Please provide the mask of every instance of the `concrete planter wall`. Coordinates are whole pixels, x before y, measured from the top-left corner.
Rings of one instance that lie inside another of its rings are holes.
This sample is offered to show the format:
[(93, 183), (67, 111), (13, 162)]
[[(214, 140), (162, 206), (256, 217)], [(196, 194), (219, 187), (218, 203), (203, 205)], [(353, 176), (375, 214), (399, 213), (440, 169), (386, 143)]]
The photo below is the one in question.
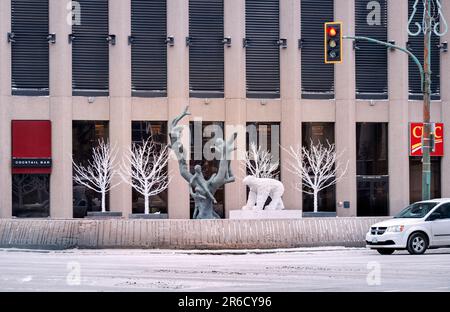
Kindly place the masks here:
[(364, 246), (366, 233), (372, 224), (387, 218), (306, 218), (308, 219), (276, 220), (137, 220), (116, 219), (94, 220), (76, 220), (0, 219), (0, 248), (28, 248), (51, 249), (86, 248), (162, 248), (185, 249), (204, 248), (215, 249), (266, 248), (285, 248), (309, 246)]

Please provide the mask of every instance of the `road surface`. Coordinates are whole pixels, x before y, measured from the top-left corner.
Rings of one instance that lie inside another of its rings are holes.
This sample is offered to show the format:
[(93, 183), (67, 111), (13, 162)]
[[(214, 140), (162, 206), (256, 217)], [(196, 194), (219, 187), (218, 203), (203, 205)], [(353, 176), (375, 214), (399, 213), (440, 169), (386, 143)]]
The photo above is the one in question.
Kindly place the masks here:
[(412, 256), (402, 251), (390, 256), (382, 256), (375, 252), (361, 248), (304, 248), (300, 249), (252, 252), (244, 251), (175, 251), (153, 250), (91, 250), (39, 251), (8, 249), (0, 249), (0, 291), (196, 291), (276, 291), (419, 291), (450, 291), (450, 249), (432, 250), (421, 256)]

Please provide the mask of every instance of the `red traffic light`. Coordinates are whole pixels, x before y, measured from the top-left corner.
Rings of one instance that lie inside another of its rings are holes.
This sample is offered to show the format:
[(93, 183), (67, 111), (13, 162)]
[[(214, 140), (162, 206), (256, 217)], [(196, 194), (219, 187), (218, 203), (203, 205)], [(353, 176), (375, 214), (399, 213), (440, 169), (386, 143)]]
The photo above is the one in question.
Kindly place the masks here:
[(334, 64), (342, 62), (342, 41), (343, 37), (342, 30), (342, 22), (328, 22), (324, 24), (324, 62), (327, 64)]
[(330, 27), (329, 26), (328, 31), (329, 36), (333, 37), (337, 35), (337, 31), (336, 28), (332, 27)]

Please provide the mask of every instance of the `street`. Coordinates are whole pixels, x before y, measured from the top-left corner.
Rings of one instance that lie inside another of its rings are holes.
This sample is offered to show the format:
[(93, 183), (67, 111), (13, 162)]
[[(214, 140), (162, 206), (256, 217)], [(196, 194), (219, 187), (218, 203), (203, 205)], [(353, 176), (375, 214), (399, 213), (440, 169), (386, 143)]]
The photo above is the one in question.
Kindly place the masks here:
[(450, 249), (432, 250), (421, 256), (411, 256), (404, 251), (399, 251), (390, 256), (381, 256), (377, 252), (359, 248), (324, 247), (269, 251), (201, 251), (129, 250), (92, 250), (38, 251), (10, 249), (0, 250), (0, 291), (225, 291), (388, 291), (450, 291)]

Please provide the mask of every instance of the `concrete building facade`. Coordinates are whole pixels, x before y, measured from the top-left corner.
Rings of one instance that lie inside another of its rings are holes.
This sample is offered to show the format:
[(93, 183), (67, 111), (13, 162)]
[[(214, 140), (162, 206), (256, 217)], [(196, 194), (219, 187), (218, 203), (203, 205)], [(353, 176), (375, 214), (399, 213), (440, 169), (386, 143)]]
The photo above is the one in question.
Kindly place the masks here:
[[(221, 121), (226, 126), (245, 125), (250, 122), (276, 122), (280, 124), (281, 146), (298, 145), (302, 140), (302, 123), (319, 122), (334, 123), (335, 142), (338, 150), (343, 151), (350, 164), (345, 178), (337, 184), (335, 197), (337, 217), (357, 216), (357, 123), (387, 123), (388, 135), (388, 167), (389, 215), (393, 215), (410, 203), (409, 123), (422, 121), (422, 101), (408, 99), (408, 56), (398, 51), (388, 51), (388, 100), (362, 100), (355, 97), (355, 51), (350, 40), (343, 41), (343, 63), (335, 66), (335, 95), (333, 99), (304, 99), (301, 95), (301, 51), (297, 43), (301, 36), (301, 0), (279, 0), (280, 38), (287, 38), (287, 47), (280, 49), (280, 98), (246, 98), (246, 53), (241, 43), (246, 36), (245, 0), (224, 0), (224, 35), (232, 40), (231, 46), (224, 48), (224, 98), (193, 98), (189, 92), (189, 47), (183, 42), (189, 35), (189, 2), (185, 0), (167, 0), (167, 35), (174, 37), (174, 46), (167, 46), (167, 97), (131, 97), (131, 48), (126, 38), (131, 34), (131, 5), (129, 0), (109, 0), (109, 32), (116, 35), (116, 43), (109, 48), (109, 96), (72, 96), (72, 47), (66, 40), (73, 28), (67, 21), (69, 0), (49, 0), (49, 33), (56, 33), (56, 43), (49, 45), (50, 96), (20, 96), (11, 94), (11, 45), (7, 39), (7, 33), (11, 31), (11, 0), (1, 0), (0, 6), (0, 218), (12, 217), (12, 186), (11, 149), (12, 143), (11, 122), (15, 120), (51, 120), (52, 169), (49, 189), (51, 218), (73, 218), (72, 145), (72, 122), (78, 120), (109, 120), (109, 140), (121, 146), (131, 146), (132, 121), (169, 121), (190, 104), (191, 120), (199, 117), (207, 121)], [(173, 172), (173, 178), (168, 190), (168, 214), (171, 219), (190, 219), (188, 184), (178, 174), (177, 160), (170, 160), (169, 170)], [(408, 40), (408, 0), (388, 0), (388, 38), (403, 47)], [(441, 52), (440, 99), (432, 102), (432, 121), (450, 125), (450, 55)], [(237, 181), (225, 186), (225, 218), (229, 211), (243, 206), (246, 201), (246, 188), (242, 181), (242, 163), (234, 159), (231, 166), (238, 176)], [(286, 188), (283, 199), (287, 209), (302, 209), (302, 193), (292, 187), (295, 177), (283, 164), (287, 157), (286, 151), (281, 149), (281, 179)], [(334, 0), (334, 19), (343, 22), (344, 35), (355, 35), (355, 0)], [(121, 211), (125, 217), (131, 212), (132, 190), (128, 185), (122, 184), (110, 192), (110, 211)], [(444, 155), (441, 160), (441, 197), (450, 196), (450, 144), (445, 144)], [(444, 16), (450, 17), (450, 4), (443, 2)], [(450, 126), (446, 126), (443, 138), (450, 137)], [(450, 34), (446, 34), (440, 42), (449, 41)]]

